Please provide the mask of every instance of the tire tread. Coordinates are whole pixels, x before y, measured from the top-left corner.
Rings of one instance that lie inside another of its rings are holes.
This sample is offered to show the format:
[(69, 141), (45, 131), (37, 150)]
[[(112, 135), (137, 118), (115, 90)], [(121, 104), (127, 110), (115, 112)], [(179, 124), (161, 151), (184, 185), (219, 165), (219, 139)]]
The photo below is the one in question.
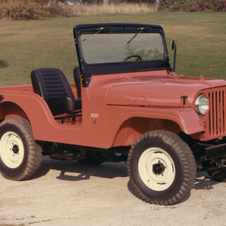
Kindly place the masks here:
[[(144, 134), (137, 139), (132, 146), (129, 152), (128, 157), (127, 168), (131, 183), (135, 189), (142, 200), (148, 203), (154, 204), (165, 205), (172, 205), (178, 202), (186, 197), (189, 193), (193, 186), (194, 182), (196, 178), (196, 166), (194, 157), (188, 145), (183, 141), (175, 134), (171, 132), (167, 131), (157, 130), (156, 131), (152, 131)], [(131, 174), (130, 162), (135, 148), (138, 143), (147, 138), (152, 138), (157, 137), (159, 138), (164, 142), (172, 146), (179, 155), (181, 160), (184, 167), (184, 176), (181, 188), (180, 189), (174, 196), (166, 200), (152, 200), (142, 193), (138, 186), (134, 183), (133, 178)]]
[(42, 159), (42, 150), (40, 146), (36, 143), (33, 137), (33, 134), (31, 126), (29, 121), (23, 118), (18, 118), (14, 117), (16, 118), (10, 118), (5, 120), (0, 124), (0, 128), (5, 125), (9, 124), (19, 128), (24, 135), (27, 142), (28, 150), (28, 156), (26, 165), (21, 173), (15, 176), (11, 176), (1, 171), (1, 173), (5, 178), (13, 180), (18, 181), (29, 179), (32, 175), (36, 173), (41, 163)]

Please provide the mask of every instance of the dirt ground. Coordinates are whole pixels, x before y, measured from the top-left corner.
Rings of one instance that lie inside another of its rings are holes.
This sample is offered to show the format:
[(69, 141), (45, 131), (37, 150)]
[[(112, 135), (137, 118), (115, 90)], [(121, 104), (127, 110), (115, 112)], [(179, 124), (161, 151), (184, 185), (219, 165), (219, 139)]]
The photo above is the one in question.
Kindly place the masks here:
[(52, 160), (47, 157), (43, 157), (42, 165), (34, 177), (28, 181), (18, 182), (7, 180), (0, 176), (0, 226), (7, 225), (61, 226), (72, 226), (77, 225), (88, 226), (92, 226), (96, 225), (101, 226), (109, 225), (116, 226), (142, 226), (146, 225), (161, 226), (167, 225), (172, 226), (190, 225), (197, 226), (207, 225), (214, 226), (226, 225), (226, 183), (217, 183), (211, 180), (206, 173), (198, 173), (196, 181), (190, 195), (179, 204), (171, 206), (160, 206), (147, 204), (138, 198), (129, 181), (127, 172), (126, 163), (105, 163), (99, 166), (89, 166), (83, 165), (75, 161), (64, 161)]

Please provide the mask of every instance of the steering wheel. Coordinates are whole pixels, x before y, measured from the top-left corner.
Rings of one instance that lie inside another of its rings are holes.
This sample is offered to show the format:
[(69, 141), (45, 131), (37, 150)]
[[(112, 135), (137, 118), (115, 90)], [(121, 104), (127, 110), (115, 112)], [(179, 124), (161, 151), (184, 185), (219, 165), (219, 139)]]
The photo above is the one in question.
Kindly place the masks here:
[(122, 61), (124, 62), (130, 59), (131, 58), (136, 57), (137, 58), (136, 61), (139, 61), (137, 60), (142, 61), (142, 58), (138, 55), (133, 55), (129, 56)]

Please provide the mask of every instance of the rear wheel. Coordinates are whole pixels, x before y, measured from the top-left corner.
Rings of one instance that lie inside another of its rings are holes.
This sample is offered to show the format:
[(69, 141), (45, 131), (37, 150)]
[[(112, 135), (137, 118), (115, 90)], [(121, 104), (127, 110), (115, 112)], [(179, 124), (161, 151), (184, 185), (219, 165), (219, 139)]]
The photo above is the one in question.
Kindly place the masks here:
[(42, 150), (40, 146), (36, 143), (33, 137), (32, 129), (29, 122), (25, 119), (21, 118), (11, 118), (4, 121), (0, 124), (0, 169), (1, 173), (5, 178), (13, 180), (24, 180), (30, 178), (38, 169), (40, 165), (42, 158)]
[(139, 196), (145, 201), (150, 203), (164, 205), (175, 204), (187, 196), (193, 186), (196, 176), (196, 166), (193, 154), (187, 144), (182, 141), (178, 136), (170, 132), (158, 130), (149, 132), (141, 136), (133, 145), (130, 150), (128, 158), (128, 172), (132, 183)]

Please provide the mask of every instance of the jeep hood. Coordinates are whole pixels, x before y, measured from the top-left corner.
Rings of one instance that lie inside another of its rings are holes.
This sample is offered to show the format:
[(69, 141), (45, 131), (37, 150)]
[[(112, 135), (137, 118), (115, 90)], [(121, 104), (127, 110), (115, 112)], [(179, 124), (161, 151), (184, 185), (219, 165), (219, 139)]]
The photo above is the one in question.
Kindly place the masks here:
[(226, 86), (226, 81), (222, 80), (210, 79), (200, 80), (200, 78), (186, 77), (182, 76), (179, 78), (149, 78), (151, 79), (133, 78), (125, 79), (112, 84), (112, 85), (107, 91), (105, 96), (107, 105), (131, 105), (147, 106), (166, 107), (179, 107), (183, 106), (183, 101), (182, 96), (187, 96), (186, 103), (186, 107), (191, 107), (197, 95), (203, 90), (222, 86)]

